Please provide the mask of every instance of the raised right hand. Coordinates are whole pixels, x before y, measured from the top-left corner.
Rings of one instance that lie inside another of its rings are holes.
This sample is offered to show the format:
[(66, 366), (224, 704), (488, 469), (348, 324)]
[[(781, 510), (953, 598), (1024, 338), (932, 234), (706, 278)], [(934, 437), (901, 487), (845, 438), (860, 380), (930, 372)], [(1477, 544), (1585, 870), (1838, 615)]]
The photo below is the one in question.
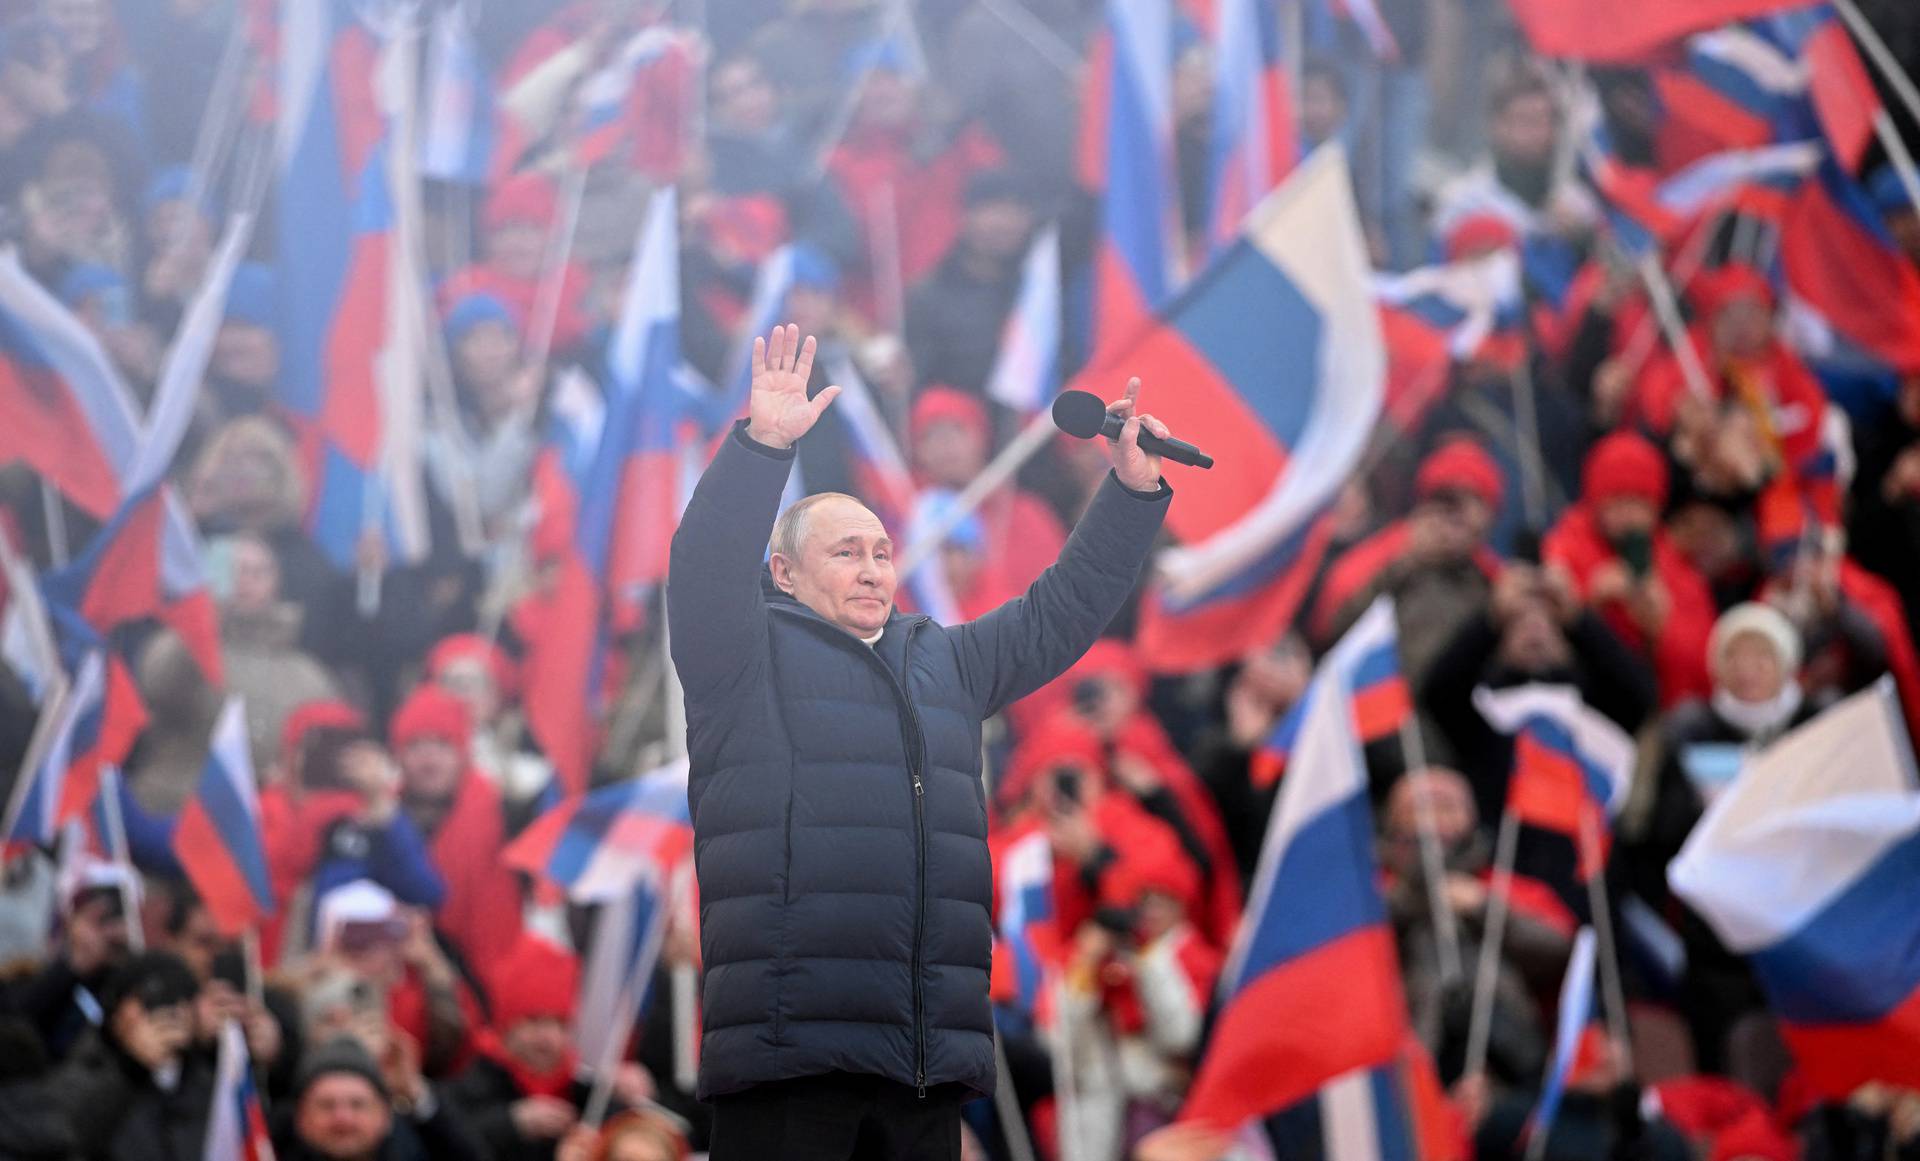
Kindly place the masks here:
[(776, 327), (769, 339), (755, 338), (747, 435), (758, 443), (777, 448), (789, 447), (810, 430), (841, 389), (837, 386), (828, 386), (810, 401), (806, 393), (817, 344), (811, 335), (802, 344), (797, 326)]

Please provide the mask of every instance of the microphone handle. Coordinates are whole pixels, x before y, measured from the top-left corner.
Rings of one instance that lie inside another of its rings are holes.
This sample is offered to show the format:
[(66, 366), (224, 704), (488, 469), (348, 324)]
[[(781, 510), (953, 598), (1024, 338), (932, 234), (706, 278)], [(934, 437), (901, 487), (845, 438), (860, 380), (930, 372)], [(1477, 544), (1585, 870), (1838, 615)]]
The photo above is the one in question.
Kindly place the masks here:
[[(1144, 429), (1140, 430), (1138, 442), (1142, 450), (1176, 463), (1209, 470), (1215, 461), (1191, 443), (1171, 437), (1161, 438)], [(1102, 435), (1109, 439), (1118, 439), (1125, 422), (1120, 416), (1108, 412), (1102, 427)]]

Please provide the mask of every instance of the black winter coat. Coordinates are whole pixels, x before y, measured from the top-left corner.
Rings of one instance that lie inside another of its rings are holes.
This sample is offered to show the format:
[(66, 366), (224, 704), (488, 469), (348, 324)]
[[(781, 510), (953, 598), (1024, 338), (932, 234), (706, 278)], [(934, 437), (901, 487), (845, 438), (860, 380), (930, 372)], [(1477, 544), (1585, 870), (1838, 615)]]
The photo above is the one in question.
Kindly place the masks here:
[(761, 582), (763, 554), (793, 456), (747, 440), (742, 425), (705, 472), (674, 539), (667, 592), (673, 656), (685, 689), (704, 972), (700, 1097), (708, 1099), (768, 1082), (837, 1072), (876, 1075), (907, 1085), (957, 1084), (987, 1095), (995, 1078), (988, 995), (991, 877), (981, 759), (981, 721), (1066, 670), (1098, 636), (1129, 595), (1166, 510), (1169, 490), (1143, 497), (1108, 479), (1053, 566), (1021, 597), (968, 624), (945, 628), (925, 617), (894, 613), (873, 648)]

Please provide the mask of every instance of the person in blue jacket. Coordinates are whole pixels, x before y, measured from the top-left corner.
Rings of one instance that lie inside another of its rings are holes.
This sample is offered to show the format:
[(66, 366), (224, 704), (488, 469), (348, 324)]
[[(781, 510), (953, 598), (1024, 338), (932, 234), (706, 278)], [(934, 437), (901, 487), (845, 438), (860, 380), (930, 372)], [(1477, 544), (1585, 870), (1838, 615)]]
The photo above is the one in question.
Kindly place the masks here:
[(958, 1158), (960, 1103), (993, 1092), (995, 1072), (989, 1005), (991, 875), (981, 765), (981, 722), (1066, 670), (1098, 638), (1132, 590), (1171, 500), (1157, 459), (1138, 448), (1141, 428), (1164, 436), (1164, 424), (1136, 412), (1137, 379), (1110, 409), (1127, 420), (1112, 450), (1114, 469), (1052, 566), (1021, 596), (971, 622), (950, 627), (894, 609), (896, 544), (878, 518), (849, 495), (815, 494), (775, 517), (796, 449), (840, 391), (834, 386), (806, 395), (816, 344), (790, 325), (755, 343), (750, 408), (701, 478), (672, 543), (667, 599), (672, 651), (685, 693), (704, 973), (699, 1095), (714, 1104), (713, 1159)]

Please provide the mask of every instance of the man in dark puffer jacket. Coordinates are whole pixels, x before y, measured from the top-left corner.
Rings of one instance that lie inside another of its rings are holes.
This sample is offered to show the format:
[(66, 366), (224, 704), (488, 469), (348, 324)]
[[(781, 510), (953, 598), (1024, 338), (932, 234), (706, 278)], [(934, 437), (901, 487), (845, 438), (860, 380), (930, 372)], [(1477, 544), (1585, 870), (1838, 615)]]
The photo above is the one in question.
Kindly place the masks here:
[[(748, 1158), (958, 1158), (960, 1101), (992, 1092), (995, 1075), (988, 996), (991, 877), (980, 761), (982, 720), (1066, 670), (1093, 642), (1129, 595), (1170, 501), (1158, 459), (1138, 449), (1138, 431), (1166, 432), (1152, 417), (1133, 417), (1137, 380), (1113, 410), (1130, 418), (1113, 450), (1115, 469), (1054, 564), (1025, 595), (968, 624), (950, 627), (894, 611), (893, 546), (879, 520), (850, 496), (811, 496), (774, 519), (798, 441), (837, 395), (837, 386), (806, 398), (815, 344), (790, 326), (756, 342), (749, 419), (731, 435), (701, 480), (673, 542), (667, 599), (674, 659), (685, 688), (705, 980), (699, 1095), (715, 1103), (714, 1161)], [(770, 570), (760, 566), (772, 527)]]

